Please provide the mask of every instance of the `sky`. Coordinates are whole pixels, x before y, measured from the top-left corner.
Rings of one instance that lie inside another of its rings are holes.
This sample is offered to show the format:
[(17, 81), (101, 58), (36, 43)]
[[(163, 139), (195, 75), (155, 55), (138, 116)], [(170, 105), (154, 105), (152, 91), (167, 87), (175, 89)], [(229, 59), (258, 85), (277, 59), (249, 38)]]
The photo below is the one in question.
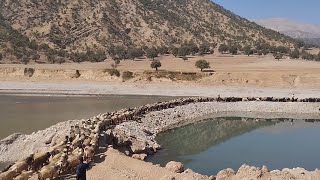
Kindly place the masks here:
[(320, 25), (320, 0), (214, 0), (212, 1), (235, 13), (236, 14), (246, 18), (250, 20), (256, 20), (274, 18), (286, 18), (295, 21), (308, 23)]

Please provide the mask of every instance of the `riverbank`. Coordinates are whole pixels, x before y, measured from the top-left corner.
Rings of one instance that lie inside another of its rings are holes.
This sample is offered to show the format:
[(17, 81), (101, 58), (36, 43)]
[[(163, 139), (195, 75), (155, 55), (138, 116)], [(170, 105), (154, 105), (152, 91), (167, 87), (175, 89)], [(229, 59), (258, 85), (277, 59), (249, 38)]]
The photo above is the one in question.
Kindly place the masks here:
[(206, 85), (195, 83), (161, 82), (162, 83), (150, 82), (144, 82), (136, 83), (124, 82), (126, 83), (118, 82), (76, 81), (51, 81), (47, 82), (43, 81), (0, 81), (0, 94), (19, 95), (41, 95), (68, 96), (72, 95), (89, 96), (118, 95), (140, 95), (173, 96), (198, 96), (215, 97), (219, 95), (219, 94), (224, 97), (262, 97), (266, 96), (275, 97), (291, 97), (294, 93), (297, 98), (307, 98), (311, 97), (315, 98), (320, 97), (319, 89), (305, 88), (276, 88), (272, 87), (266, 88), (250, 86), (226, 86), (220, 85), (218, 86)]
[[(209, 102), (187, 103), (184, 105), (176, 106), (173, 108), (166, 108), (152, 111), (142, 116), (139, 121), (129, 121), (118, 125), (112, 130), (113, 136), (117, 138), (118, 142), (124, 142), (128, 140), (132, 142), (133, 153), (147, 153), (145, 150), (150, 148), (157, 149), (158, 146), (154, 139), (158, 133), (162, 132), (169, 129), (181, 126), (201, 120), (206, 117), (225, 117), (226, 113), (238, 114), (245, 114), (251, 117), (263, 116), (265, 117), (271, 114), (275, 117), (282, 116), (287, 113), (294, 118), (301, 118), (320, 119), (319, 109), (320, 107), (320, 103), (290, 102), (275, 102), (255, 101), (249, 102), (241, 101), (239, 102)], [(34, 147), (29, 151), (32, 152), (39, 151), (51, 147), (54, 143), (59, 142), (59, 138), (63, 138), (68, 132), (70, 126), (79, 123), (79, 121), (73, 121), (66, 124), (62, 124), (55, 126), (43, 131), (38, 132), (28, 136), (22, 135), (13, 138), (9, 138), (5, 141), (1, 141), (1, 151), (0, 155), (3, 160), (9, 158), (13, 161), (22, 158), (23, 155), (27, 156), (29, 152), (18, 156), (16, 156), (21, 149), (27, 147)], [(154, 105), (166, 107), (164, 104)], [(146, 108), (151, 108), (147, 104)], [(30, 141), (26, 141), (26, 139), (30, 139)], [(142, 141), (144, 145), (140, 145)], [(61, 133), (58, 136), (57, 132)], [(38, 141), (39, 138), (43, 140)]]

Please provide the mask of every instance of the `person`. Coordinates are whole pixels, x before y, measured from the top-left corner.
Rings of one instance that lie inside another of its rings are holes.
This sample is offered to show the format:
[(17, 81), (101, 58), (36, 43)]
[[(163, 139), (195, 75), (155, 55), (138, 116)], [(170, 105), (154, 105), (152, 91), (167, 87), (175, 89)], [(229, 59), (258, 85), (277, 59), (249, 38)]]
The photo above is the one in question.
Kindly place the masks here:
[(83, 157), (80, 157), (79, 159), (80, 163), (77, 167), (76, 174), (76, 179), (79, 180), (86, 180), (86, 172), (89, 167), (90, 166), (86, 163), (84, 163)]

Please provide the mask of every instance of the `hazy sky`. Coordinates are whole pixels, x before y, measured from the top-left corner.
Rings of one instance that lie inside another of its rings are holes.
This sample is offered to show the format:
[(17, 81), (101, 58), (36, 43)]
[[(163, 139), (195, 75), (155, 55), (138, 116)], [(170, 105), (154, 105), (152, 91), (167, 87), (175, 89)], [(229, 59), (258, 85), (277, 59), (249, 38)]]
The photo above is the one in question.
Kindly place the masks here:
[(277, 17), (286, 18), (297, 21), (302, 22), (311, 23), (320, 25), (320, 0), (212, 0), (215, 2), (229, 10), (230, 10), (236, 14), (251, 20), (258, 19), (264, 19)]

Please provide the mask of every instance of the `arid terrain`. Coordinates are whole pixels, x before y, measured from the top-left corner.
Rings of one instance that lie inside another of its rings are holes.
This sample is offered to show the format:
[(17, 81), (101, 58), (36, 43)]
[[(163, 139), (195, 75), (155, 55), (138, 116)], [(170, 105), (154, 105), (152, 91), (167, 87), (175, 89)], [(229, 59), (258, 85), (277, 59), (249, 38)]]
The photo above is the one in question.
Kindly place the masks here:
[[(169, 87), (184, 88), (190, 86), (197, 88), (205, 87), (206, 88), (214, 87), (218, 89), (222, 87), (227, 87), (237, 89), (266, 89), (270, 88), (275, 90), (284, 91), (316, 90), (320, 88), (320, 63), (311, 61), (284, 59), (277, 61), (271, 56), (234, 56), (217, 54), (200, 57), (199, 56), (191, 57), (186, 61), (172, 56), (162, 56), (158, 58), (162, 64), (158, 72), (150, 68), (151, 61), (147, 59), (121, 61), (117, 68), (120, 72), (120, 76), (111, 76), (106, 69), (111, 69), (112, 60), (99, 63), (68, 63), (60, 65), (54, 64), (30, 64), (26, 65), (14, 64), (0, 64), (0, 78), (2, 82), (0, 86), (1, 91), (11, 92), (16, 90), (29, 91), (44, 91), (66, 93), (73, 90), (75, 94), (94, 94), (95, 91), (98, 94), (117, 94), (117, 90), (112, 93), (112, 89), (104, 90), (113, 86), (116, 88), (123, 88), (122, 91), (126, 90), (130, 93), (130, 89), (125, 88), (135, 87), (137, 88), (146, 86), (152, 88), (158, 87), (162, 89)], [(194, 66), (196, 60), (205, 59), (209, 61), (211, 67), (208, 72), (202, 72)], [(134, 75), (130, 78), (125, 80), (121, 77), (124, 71), (130, 71)], [(160, 93), (153, 93), (143, 92), (154, 95)], [(189, 92), (188, 90), (185, 95), (192, 95)], [(84, 83), (89, 84), (93, 86), (85, 86)], [(170, 95), (170, 90), (164, 95)], [(31, 73), (25, 69), (32, 69)], [(174, 90), (171, 95), (175, 95)], [(221, 94), (216, 92), (214, 95)], [(195, 93), (194, 95), (202, 95)]]

